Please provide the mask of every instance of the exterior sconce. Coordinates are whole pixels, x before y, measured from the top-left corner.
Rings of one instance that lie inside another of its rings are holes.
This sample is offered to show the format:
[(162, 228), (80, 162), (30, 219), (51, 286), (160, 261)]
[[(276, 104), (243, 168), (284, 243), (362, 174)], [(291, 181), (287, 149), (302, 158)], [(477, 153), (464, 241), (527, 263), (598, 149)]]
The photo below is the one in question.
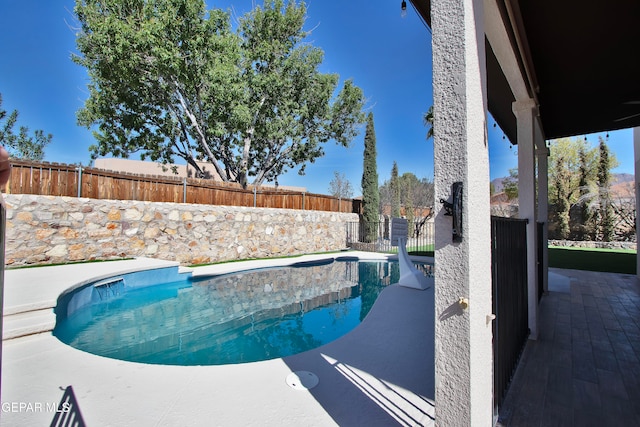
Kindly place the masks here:
[(406, 15), (406, 11), (407, 5), (405, 0), (402, 0), (401, 7), (401, 16), (403, 19)]
[(462, 242), (463, 235), (462, 224), (463, 206), (462, 202), (463, 190), (463, 186), (462, 182), (456, 182), (452, 184), (452, 203), (440, 198), (440, 201), (444, 206), (446, 216), (452, 216), (452, 238), (453, 242)]

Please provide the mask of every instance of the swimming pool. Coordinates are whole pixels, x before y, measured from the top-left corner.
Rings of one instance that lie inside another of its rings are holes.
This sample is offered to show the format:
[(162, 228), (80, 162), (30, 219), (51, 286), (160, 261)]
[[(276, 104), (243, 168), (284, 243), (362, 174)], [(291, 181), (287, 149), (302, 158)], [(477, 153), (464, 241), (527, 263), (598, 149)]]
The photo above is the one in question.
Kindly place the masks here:
[[(391, 261), (361, 261), (345, 258), (295, 264), (285, 267), (273, 267), (207, 277), (188, 277), (159, 284), (140, 286), (127, 285), (130, 278), (118, 277), (93, 283), (62, 298), (56, 308), (57, 320), (53, 333), (62, 341), (81, 350), (112, 358), (143, 363), (177, 365), (213, 365), (242, 363), (283, 357), (315, 348), (332, 341), (352, 330), (364, 319), (381, 291), (399, 278), (398, 263)], [(432, 266), (428, 264), (415, 264), (427, 274), (432, 274)]]

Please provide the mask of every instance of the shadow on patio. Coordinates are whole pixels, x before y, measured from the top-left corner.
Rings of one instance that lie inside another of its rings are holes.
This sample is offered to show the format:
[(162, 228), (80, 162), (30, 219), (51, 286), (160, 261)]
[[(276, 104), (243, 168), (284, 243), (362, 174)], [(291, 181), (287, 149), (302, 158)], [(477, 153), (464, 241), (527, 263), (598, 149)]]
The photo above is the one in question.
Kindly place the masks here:
[(308, 391), (339, 426), (388, 426), (392, 425), (411, 426), (434, 426), (434, 369), (433, 288), (422, 291), (394, 285), (387, 288), (382, 292), (371, 311), (360, 326), (350, 333), (337, 340), (317, 349), (283, 358), (292, 371), (310, 371), (319, 377), (319, 384)]
[(550, 292), (540, 301), (540, 332), (538, 341), (528, 341), (503, 405), (500, 411), (499, 425), (520, 427), (537, 426), (640, 426), (640, 313), (640, 281), (633, 275), (557, 269), (549, 269)]

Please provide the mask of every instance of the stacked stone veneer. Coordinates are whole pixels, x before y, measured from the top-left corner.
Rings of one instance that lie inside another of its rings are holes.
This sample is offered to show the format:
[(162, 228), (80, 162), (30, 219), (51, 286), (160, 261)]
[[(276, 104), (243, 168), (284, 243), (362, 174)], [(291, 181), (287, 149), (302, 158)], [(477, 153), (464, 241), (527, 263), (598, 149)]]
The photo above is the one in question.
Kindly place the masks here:
[(565, 247), (586, 248), (595, 248), (623, 250), (636, 250), (637, 246), (636, 242), (628, 242), (614, 241), (610, 242), (592, 241), (581, 241), (559, 240), (549, 240), (548, 243), (549, 246)]
[(27, 195), (6, 195), (7, 216), (6, 237), (6, 265), (42, 264), (142, 256), (178, 261), (182, 264), (199, 264), (238, 259), (270, 257), (337, 250), (346, 247), (346, 222), (358, 220), (357, 214), (313, 211), (129, 201), (103, 200), (80, 198)]

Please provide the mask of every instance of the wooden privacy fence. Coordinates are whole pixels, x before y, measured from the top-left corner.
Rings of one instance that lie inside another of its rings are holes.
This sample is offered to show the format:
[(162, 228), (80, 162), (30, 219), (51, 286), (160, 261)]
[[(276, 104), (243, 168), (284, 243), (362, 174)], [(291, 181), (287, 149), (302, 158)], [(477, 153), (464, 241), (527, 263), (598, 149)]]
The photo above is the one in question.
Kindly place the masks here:
[(74, 165), (28, 161), (12, 159), (11, 176), (6, 188), (7, 193), (20, 194), (31, 194), (106, 199), (219, 205), (276, 208), (341, 212), (360, 212), (360, 200), (340, 199), (332, 196), (280, 189), (250, 187), (246, 189), (235, 183), (225, 183), (202, 179), (130, 174)]

